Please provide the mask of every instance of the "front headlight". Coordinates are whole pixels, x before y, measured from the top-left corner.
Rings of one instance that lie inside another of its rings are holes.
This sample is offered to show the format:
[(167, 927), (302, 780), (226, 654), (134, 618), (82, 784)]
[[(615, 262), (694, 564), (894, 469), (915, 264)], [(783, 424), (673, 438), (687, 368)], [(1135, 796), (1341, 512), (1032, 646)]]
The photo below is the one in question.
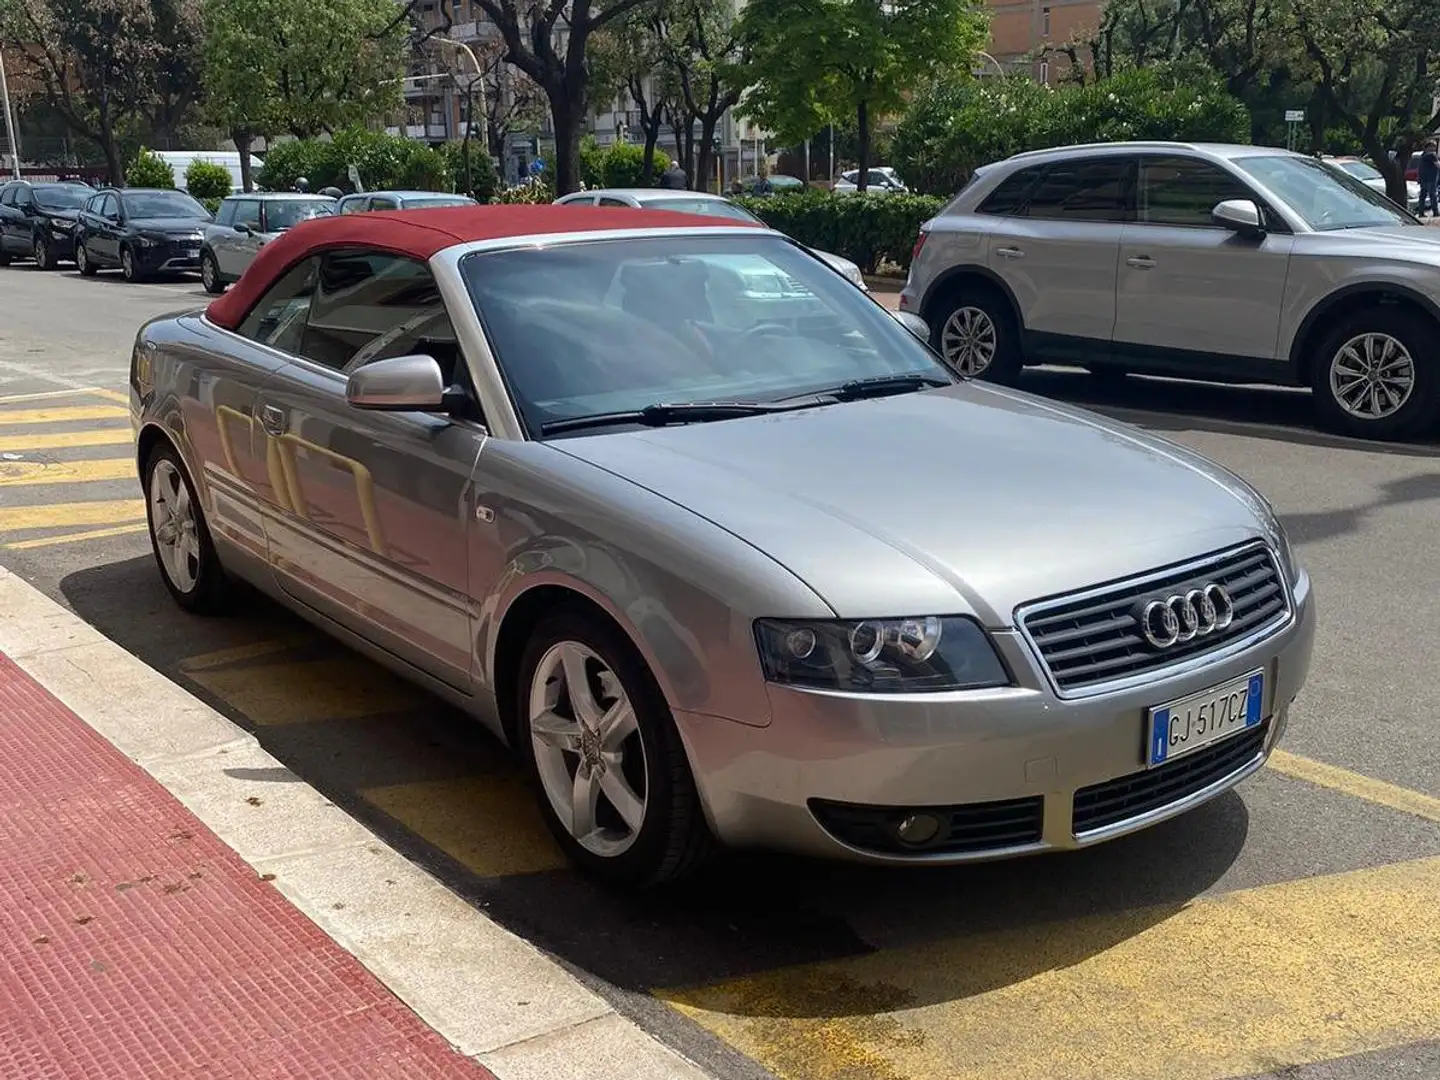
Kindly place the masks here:
[(985, 630), (970, 617), (922, 616), (909, 618), (822, 621), (758, 620), (755, 625), (761, 663), (768, 681), (822, 689), (876, 693), (934, 692), (1008, 686), (1012, 680)]
[(55, 218), (50, 220), (49, 224), (51, 229), (56, 232), (63, 233), (67, 233), (75, 228), (76, 222), (66, 219)]
[(137, 240), (138, 245), (143, 248), (151, 248), (162, 242), (156, 238), (147, 236), (140, 236)]

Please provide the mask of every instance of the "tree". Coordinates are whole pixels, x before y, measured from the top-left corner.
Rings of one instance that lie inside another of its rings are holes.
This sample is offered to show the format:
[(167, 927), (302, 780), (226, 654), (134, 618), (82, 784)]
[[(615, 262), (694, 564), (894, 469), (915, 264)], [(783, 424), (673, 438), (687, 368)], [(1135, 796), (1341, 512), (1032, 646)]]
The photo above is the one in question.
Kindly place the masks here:
[(157, 75), (172, 69), (178, 61), (168, 50), (178, 47), (183, 35), (161, 25), (162, 18), (172, 18), (178, 7), (169, 0), (0, 0), (0, 42), (15, 59), (19, 78), (36, 88), (38, 95), (72, 131), (95, 142), (102, 151), (110, 177), (116, 184), (125, 182), (119, 132), (124, 122), (157, 101)]
[(972, 0), (749, 0), (739, 19), (747, 55), (744, 82), (753, 87), (741, 104), (746, 112), (786, 142), (795, 143), (813, 135), (823, 124), (845, 116), (854, 116), (858, 145), (859, 189), (864, 190), (870, 161), (870, 137), (873, 121), (904, 106), (905, 94), (926, 78), (970, 69), (987, 32), (983, 6)]
[(570, 193), (578, 188), (579, 145), (589, 103), (589, 74), (587, 47), (592, 35), (629, 11), (653, 0), (474, 0), (497, 26), (506, 48), (505, 59), (530, 77), (545, 93), (550, 109), (556, 140), (556, 194)]
[(191, 117), (202, 93), (203, 28), (200, 0), (153, 0), (156, 33), (160, 47), (153, 70), (153, 89), (143, 113), (149, 122), (151, 137), (167, 149), (176, 149), (172, 144), (178, 130)]
[(670, 0), (654, 10), (652, 26), (659, 54), (678, 89), (678, 99), (687, 130), (699, 123), (701, 131), (692, 172), (686, 164), (693, 186), (702, 191), (713, 170), (717, 126), (727, 112), (739, 103), (745, 87), (744, 34), (729, 0)]
[(630, 10), (593, 37), (589, 57), (592, 87), (595, 96), (626, 97), (636, 105), (643, 142), (640, 183), (649, 186), (655, 173), (656, 148), (667, 109), (676, 104), (679, 97), (672, 70), (665, 65), (658, 19), (660, 4), (656, 2)]

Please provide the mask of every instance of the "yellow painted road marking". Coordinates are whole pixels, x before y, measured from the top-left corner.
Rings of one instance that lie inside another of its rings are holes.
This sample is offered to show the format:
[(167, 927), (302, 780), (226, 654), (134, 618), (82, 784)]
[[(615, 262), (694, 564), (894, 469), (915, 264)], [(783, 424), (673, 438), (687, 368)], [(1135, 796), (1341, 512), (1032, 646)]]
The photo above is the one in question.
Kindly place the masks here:
[(517, 875), (564, 868), (568, 863), (545, 827), (528, 785), (518, 773), (406, 784), (360, 791), (361, 796), (430, 844), (483, 878)]
[(1440, 859), (1434, 858), (1231, 893), (1179, 907), (1132, 911), (876, 953), (850, 960), (788, 969), (705, 988), (659, 995), (785, 1080), (1212, 1080), (1255, 1074), (1440, 1037)]
[(58, 398), (71, 397), (98, 393), (98, 391), (87, 389), (65, 389), (59, 390), (37, 392), (0, 396), (0, 405), (14, 403), (33, 401), (50, 400)]
[(8, 543), (0, 545), (9, 550), (24, 550), (131, 534), (146, 531), (148, 524), (143, 523), (38, 538)]
[(0, 409), (0, 428), (7, 425), (80, 422), (85, 421), (125, 419), (128, 415), (127, 411), (111, 405), (93, 406), (65, 406), (30, 409)]
[(127, 393), (99, 388), (92, 388), (86, 392), (105, 399), (113, 401), (126, 406), (130, 405), (130, 398)]
[(120, 500), (100, 500), (12, 507), (0, 507), (0, 533), (20, 530), (95, 525), (112, 525), (128, 523), (145, 519), (145, 502), (141, 499), (124, 499)]
[(129, 428), (110, 428), (60, 433), (50, 432), (0, 436), (0, 452), (26, 451), (44, 449), (57, 449), (127, 444), (132, 441), (133, 435)]
[(413, 709), (425, 700), (422, 693), (378, 667), (359, 658), (346, 658), (228, 667), (209, 667), (188, 672), (190, 678), (260, 727), (345, 719)]
[(1347, 795), (1440, 823), (1440, 799), (1436, 798), (1338, 767), (1298, 756), (1277, 749), (1272, 754), (1269, 763), (1270, 767), (1280, 773), (1340, 792)]
[(300, 644), (316, 639), (297, 637), (283, 638), (249, 643), (194, 656), (182, 661), (180, 665), (181, 670), (190, 673), (247, 661), (284, 652)]
[(134, 461), (128, 458), (105, 459), (56, 462), (20, 462), (0, 461), (0, 487), (7, 486), (40, 485), (138, 479)]

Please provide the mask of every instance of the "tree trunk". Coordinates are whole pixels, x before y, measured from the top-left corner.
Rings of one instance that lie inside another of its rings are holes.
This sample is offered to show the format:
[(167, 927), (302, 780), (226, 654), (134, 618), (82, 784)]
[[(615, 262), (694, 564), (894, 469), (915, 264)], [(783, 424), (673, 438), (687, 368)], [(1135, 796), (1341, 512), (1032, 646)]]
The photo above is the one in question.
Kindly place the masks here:
[(253, 181), (251, 163), (251, 150), (253, 145), (254, 137), (252, 133), (245, 129), (232, 129), (231, 137), (236, 146), (239, 157), (242, 190), (247, 193), (253, 191)]
[(1364, 139), (1364, 146), (1375, 167), (1385, 178), (1387, 196), (1402, 207), (1408, 206), (1408, 194), (1405, 176), (1409, 155), (1392, 159), (1380, 138)]
[(647, 187), (652, 185), (654, 178), (655, 153), (657, 148), (659, 133), (659, 111), (658, 106), (652, 115), (654, 119), (644, 125), (644, 139), (642, 165), (640, 180), (640, 184)]
[(694, 186), (697, 190), (708, 190), (710, 180), (713, 174), (715, 131), (719, 117), (712, 115), (701, 116), (701, 134), (698, 152), (697, 168)]
[(472, 134), (474, 84), (473, 79), (466, 86), (464, 121), (465, 129), (462, 141), (463, 180), (464, 192), (467, 196), (474, 197), (474, 186), (471, 154)]
[(569, 87), (562, 86), (552, 91), (547, 89), (555, 135), (555, 152), (556, 170), (554, 194), (558, 197), (579, 190), (579, 163), (584, 111), (584, 99), (577, 100), (568, 94)]
[(111, 181), (116, 187), (125, 187), (124, 169), (117, 138), (114, 130), (113, 121), (106, 104), (102, 102), (98, 117), (98, 141), (104, 154)]
[(684, 121), (683, 140), (684, 147), (682, 157), (683, 167), (689, 181), (690, 188), (694, 190), (696, 178), (695, 141), (692, 119), (687, 116)]
[(858, 171), (856, 185), (858, 192), (863, 193), (868, 190), (868, 174), (870, 163), (870, 119), (867, 102), (862, 100), (857, 105), (856, 113), (857, 125), (857, 137)]

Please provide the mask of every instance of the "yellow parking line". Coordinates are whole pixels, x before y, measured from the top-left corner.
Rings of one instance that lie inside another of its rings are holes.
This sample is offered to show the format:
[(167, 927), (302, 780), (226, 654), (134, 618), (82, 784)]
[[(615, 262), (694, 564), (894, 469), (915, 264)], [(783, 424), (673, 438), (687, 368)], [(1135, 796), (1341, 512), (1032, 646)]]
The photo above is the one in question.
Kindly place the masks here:
[(147, 529), (147, 523), (141, 523), (33, 539), (7, 543), (0, 545), (9, 550), (24, 550), (69, 543), (100, 539), (142, 532)]
[(117, 427), (84, 431), (35, 433), (24, 435), (0, 435), (0, 451), (8, 452), (47, 449), (57, 449), (128, 444), (134, 437), (128, 428)]
[(92, 388), (86, 392), (105, 399), (117, 402), (117, 403), (128, 406), (130, 402), (129, 394), (101, 388)]
[(481, 877), (497, 877), (535, 873), (564, 868), (568, 864), (543, 823), (528, 784), (517, 773), (424, 782), (361, 790), (361, 796), (422, 839)]
[(249, 643), (194, 656), (181, 662), (180, 669), (188, 673), (206, 670), (255, 659), (284, 652), (311, 639), (297, 636), (293, 638), (283, 638)]
[(1436, 798), (1338, 767), (1291, 754), (1281, 749), (1272, 753), (1269, 763), (1271, 768), (1280, 773), (1340, 792), (1349, 796), (1381, 805), (1435, 822), (1440, 823), (1440, 799)]
[(27, 462), (0, 461), (0, 487), (91, 482), (138, 479), (134, 461), (128, 458), (71, 461)]
[(228, 667), (217, 666), (186, 671), (191, 679), (257, 726), (275, 726), (349, 719), (412, 709), (426, 700), (421, 692), (382, 669), (357, 657)]
[(1231, 893), (1178, 907), (1133, 911), (933, 943), (659, 995), (675, 1007), (785, 1080), (1060, 1080), (1205, 1080), (1252, 1075), (1440, 1036), (1440, 859), (1433, 858)]
[(37, 392), (0, 396), (0, 405), (23, 402), (47, 400), (52, 399), (77, 396), (96, 393), (96, 391), (88, 389), (65, 389), (59, 390)]
[(0, 427), (11, 425), (78, 422), (86, 421), (123, 419), (128, 415), (127, 411), (112, 405), (96, 406), (69, 406), (29, 409), (0, 409)]
[(0, 533), (30, 529), (123, 524), (145, 520), (145, 502), (141, 499), (123, 499), (119, 500), (100, 500), (7, 507), (0, 507)]

